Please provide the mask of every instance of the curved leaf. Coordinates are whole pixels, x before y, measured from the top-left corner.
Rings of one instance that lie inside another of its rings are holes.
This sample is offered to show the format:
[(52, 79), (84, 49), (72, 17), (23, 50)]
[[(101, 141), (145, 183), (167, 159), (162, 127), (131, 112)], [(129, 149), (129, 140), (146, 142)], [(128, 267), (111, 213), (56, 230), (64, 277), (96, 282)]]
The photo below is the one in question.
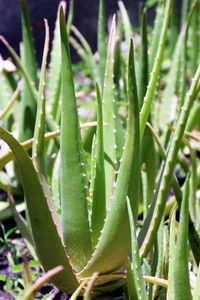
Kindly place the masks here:
[(68, 261), (64, 245), (63, 246), (61, 235), (61, 224), (56, 214), (52, 199), (48, 197), (49, 191), (45, 191), (46, 187), (41, 184), (38, 174), (33, 165), (33, 162), (19, 142), (7, 131), (0, 126), (0, 136), (9, 146), (14, 154), (18, 166), (20, 171), (23, 186), (29, 215), (34, 242), (38, 256), (46, 272), (47, 271), (59, 265), (63, 266), (65, 269), (54, 277), (53, 282), (62, 290), (70, 293), (74, 291), (78, 284), (76, 278)]

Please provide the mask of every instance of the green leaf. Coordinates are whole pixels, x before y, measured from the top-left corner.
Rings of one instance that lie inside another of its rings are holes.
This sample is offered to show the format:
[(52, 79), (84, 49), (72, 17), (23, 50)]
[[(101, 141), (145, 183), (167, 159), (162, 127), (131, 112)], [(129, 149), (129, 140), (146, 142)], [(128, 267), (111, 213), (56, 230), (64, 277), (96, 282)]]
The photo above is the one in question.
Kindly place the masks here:
[(138, 299), (138, 297), (135, 284), (134, 277), (134, 276), (131, 263), (129, 259), (129, 257), (125, 262), (127, 273), (127, 284), (129, 299), (139, 300)]
[(46, 271), (56, 266), (60, 265), (64, 265), (64, 270), (54, 277), (53, 281), (61, 290), (71, 293), (77, 286), (77, 282), (71, 266), (68, 261), (64, 245), (60, 236), (61, 232), (61, 225), (57, 215), (56, 214), (52, 199), (49, 196), (49, 192), (47, 186), (41, 184), (38, 174), (33, 165), (32, 161), (24, 149), (11, 134), (1, 127), (0, 128), (0, 136), (9, 146), (13, 152), (20, 171), (23, 186), (29, 215), (34, 242), (38, 256), (43, 266)]
[[(21, 8), (22, 30), (23, 41), (22, 50), (22, 62), (24, 66), (26, 66), (27, 71), (32, 81), (34, 82), (35, 86), (37, 86), (37, 70), (36, 65), (34, 48), (31, 31), (30, 21), (29, 21), (27, 5), (25, 0), (20, 1)], [(35, 123), (36, 109), (36, 102), (35, 102), (32, 94), (26, 81), (24, 79), (22, 94), (21, 108), (20, 119), (20, 125), (19, 140), (23, 141), (33, 136), (33, 131)]]
[(198, 271), (196, 280), (194, 292), (193, 296), (193, 300), (200, 300), (200, 267), (198, 267)]
[(96, 159), (93, 190), (92, 205), (91, 225), (92, 233), (93, 245), (96, 245), (102, 229), (104, 224), (104, 220), (106, 216), (106, 200), (105, 179), (104, 156), (103, 132), (103, 123), (102, 108), (102, 104), (100, 92), (98, 85), (96, 85), (97, 103), (97, 125), (96, 148)]
[[(101, 236), (91, 259), (88, 264), (78, 275), (81, 278), (89, 276), (94, 272), (97, 271), (101, 273), (107, 273), (118, 268), (122, 265), (130, 250), (130, 233), (127, 208), (126, 205), (126, 198), (131, 177), (132, 165), (133, 159), (138, 159), (138, 154), (136, 144), (139, 144), (139, 113), (138, 100), (136, 91), (135, 76), (133, 58), (133, 45), (131, 40), (129, 56), (129, 67), (128, 74), (129, 88), (128, 92), (129, 98), (129, 106), (128, 121), (125, 145), (117, 179), (115, 184), (115, 188), (110, 208), (107, 214)], [(136, 172), (137, 181), (138, 183), (140, 174)], [(139, 199), (135, 198), (135, 202), (137, 203)], [(130, 204), (134, 207), (134, 202)]]
[(4, 71), (2, 66), (3, 62), (2, 58), (0, 56), (0, 87), (1, 85), (0, 94), (0, 100), (1, 98), (0, 105), (0, 109), (3, 110), (13, 95), (14, 90), (9, 80), (5, 71)]
[(200, 61), (200, 57), (197, 56), (197, 55), (200, 51), (200, 45), (198, 33), (198, 29), (200, 24), (199, 16), (200, 12), (200, 3), (198, 2), (195, 8), (194, 14), (193, 14), (191, 22), (191, 43), (192, 47), (191, 48), (192, 53), (191, 53), (192, 71), (191, 75), (193, 76), (194, 75)]
[(170, 220), (170, 231), (169, 250), (169, 261), (168, 280), (168, 288), (167, 292), (168, 294), (169, 300), (173, 300), (174, 298), (174, 267), (176, 262), (175, 259), (175, 247), (176, 235), (175, 230), (176, 220), (175, 218), (176, 210), (174, 209), (173, 208)]
[(190, 1), (188, 0), (183, 0), (181, 10), (181, 26), (183, 26), (185, 24), (188, 13), (188, 9)]
[(35, 84), (37, 85), (37, 71), (35, 58), (34, 47), (31, 30), (30, 20), (29, 19), (27, 5), (26, 0), (20, 0), (21, 10), (22, 26), (23, 42), (24, 46), (25, 64), (30, 75), (30, 76)]
[(47, 20), (45, 20), (45, 40), (43, 56), (39, 86), (39, 95), (37, 107), (37, 112), (35, 124), (34, 137), (32, 149), (32, 156), (35, 167), (39, 170), (41, 174), (45, 175), (45, 167), (44, 150), (44, 146), (45, 124), (45, 94), (46, 71), (47, 59), (49, 43), (49, 30)]
[(156, 88), (156, 85), (158, 78), (161, 66), (163, 55), (165, 43), (166, 42), (168, 23), (169, 23), (170, 9), (172, 4), (172, 0), (167, 0), (166, 3), (162, 28), (160, 35), (160, 37), (157, 51), (152, 71), (144, 100), (143, 106), (142, 106), (140, 114), (140, 128), (141, 140), (142, 140), (144, 133), (145, 128), (149, 115), (151, 107), (152, 102), (154, 97), (154, 93)]
[[(4, 119), (9, 113), (13, 106), (16, 101), (17, 100), (20, 93), (20, 83), (19, 83), (16, 89), (12, 95), (10, 99), (9, 98), (5, 106), (1, 112), (0, 113), (0, 120)], [(4, 101), (7, 97), (3, 96)], [(7, 88), (9, 89), (8, 85)], [(3, 86), (5, 84), (4, 82)], [(1, 73), (0, 76), (1, 78)]]
[(57, 156), (54, 163), (52, 172), (51, 183), (51, 187), (53, 200), (55, 205), (56, 210), (60, 215), (61, 209), (61, 205), (60, 200), (61, 202), (60, 191), (60, 152), (58, 152)]
[(189, 213), (188, 204), (189, 190), (190, 192), (189, 183), (189, 176), (188, 176), (185, 184), (182, 203), (181, 207), (180, 218), (179, 228), (178, 232), (176, 245), (175, 249), (174, 268), (174, 299), (179, 300), (185, 299), (187, 300), (191, 300), (192, 298), (190, 285), (188, 265), (188, 217)]
[(130, 202), (129, 199), (127, 199), (127, 203), (129, 218), (131, 234), (131, 244), (132, 264), (132, 270), (133, 274), (134, 284), (136, 288), (137, 294), (137, 298), (139, 299), (146, 300), (147, 298), (146, 294), (145, 285), (142, 275), (141, 261), (140, 260), (138, 243), (136, 235), (136, 229), (135, 222), (134, 220)]
[(133, 125), (135, 129), (134, 132), (134, 150), (133, 154), (132, 167), (130, 181), (128, 192), (128, 196), (132, 207), (133, 215), (135, 222), (137, 221), (140, 195), (140, 173), (141, 157), (140, 148), (141, 150), (140, 143), (140, 135), (139, 120), (139, 116), (137, 113), (139, 109), (139, 102), (137, 90), (137, 86), (135, 72), (135, 68), (134, 49), (132, 39), (131, 41), (131, 47), (129, 55), (128, 70), (128, 92), (129, 102), (131, 98), (132, 98), (134, 102), (134, 125)]
[(103, 88), (104, 79), (106, 60), (106, 48), (107, 44), (106, 37), (106, 25), (105, 6), (105, 0), (100, 0), (99, 2), (99, 6), (98, 25), (98, 48), (99, 60), (99, 64), (98, 69), (99, 67), (99, 73), (100, 85), (101, 91)]
[(133, 32), (131, 23), (129, 18), (128, 13), (123, 2), (119, 0), (118, 5), (121, 13), (123, 25), (124, 27), (124, 31), (127, 45), (128, 43), (129, 45), (131, 38), (132, 40), (133, 34)]
[(192, 131), (196, 124), (198, 124), (199, 120), (200, 110), (200, 103), (196, 101), (193, 106), (187, 122), (186, 131)]
[(148, 46), (147, 27), (147, 12), (146, 8), (144, 8), (142, 14), (142, 21), (140, 33), (141, 37), (141, 42), (139, 50), (140, 51), (139, 58), (139, 63), (140, 69), (139, 67), (138, 86), (138, 95), (140, 107), (142, 106), (144, 97), (145, 96), (148, 83)]
[(169, 43), (170, 41), (169, 54), (172, 55), (173, 55), (176, 42), (178, 38), (179, 28), (179, 21), (177, 17), (178, 11), (178, 1), (176, 0), (174, 0), (172, 6), (172, 10), (170, 20), (170, 28), (169, 26), (170, 32), (170, 38)]
[[(74, 0), (70, 0), (69, 7), (69, 9), (67, 21), (67, 30), (68, 36), (70, 35), (72, 23), (73, 23), (74, 13)], [(65, 2), (63, 0), (62, 6)]]
[(61, 145), (60, 152), (61, 158), (60, 171), (61, 199), (61, 214), (64, 240), (70, 260), (76, 270), (81, 270), (90, 258), (92, 249), (88, 216), (87, 205), (87, 197), (85, 183), (85, 178), (86, 174), (83, 173), (83, 169), (81, 155), (81, 144), (80, 129), (78, 117), (74, 87), (72, 70), (69, 49), (68, 38), (66, 28), (65, 19), (62, 7), (60, 8), (60, 24), (62, 65), (61, 70), (61, 93), (62, 97), (61, 112)]
[(14, 200), (10, 187), (8, 187), (8, 200), (12, 215), (18, 227), (23, 238), (24, 238), (29, 250), (33, 256), (33, 257), (37, 257), (36, 256), (34, 249), (34, 244), (32, 234), (29, 229), (25, 220), (22, 216), (17, 210), (15, 206)]
[[(48, 92), (47, 96), (48, 102), (50, 106), (50, 112), (55, 120), (56, 114), (59, 106), (58, 103), (60, 95), (61, 83), (60, 73), (61, 71), (61, 44), (60, 39), (59, 22), (59, 18), (60, 4), (58, 8), (57, 17), (54, 32), (52, 44), (52, 48), (50, 56), (51, 57), (50, 62), (49, 74), (48, 79)], [(65, 7), (63, 5), (64, 9), (65, 11)]]
[[(114, 97), (114, 83), (113, 79), (114, 65), (114, 56), (115, 40), (116, 24), (115, 15), (113, 18), (110, 34), (108, 45), (107, 54), (106, 66), (104, 79), (103, 98), (102, 105), (103, 103), (103, 122), (108, 123), (108, 126), (103, 128), (104, 144), (104, 150), (107, 157), (116, 164), (116, 152), (115, 147), (116, 143), (115, 120), (115, 105), (116, 105)], [(105, 166), (106, 188), (106, 194), (107, 206), (109, 205), (113, 190), (113, 185), (115, 178), (115, 171), (112, 165), (105, 160)]]

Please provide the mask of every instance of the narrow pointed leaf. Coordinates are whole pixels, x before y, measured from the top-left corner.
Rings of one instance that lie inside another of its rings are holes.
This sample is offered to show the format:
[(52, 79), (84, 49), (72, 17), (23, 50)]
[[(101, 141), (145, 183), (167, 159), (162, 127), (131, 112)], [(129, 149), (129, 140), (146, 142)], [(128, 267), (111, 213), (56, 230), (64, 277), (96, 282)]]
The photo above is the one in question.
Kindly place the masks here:
[(134, 151), (132, 163), (132, 167), (129, 187), (128, 194), (132, 208), (133, 215), (135, 222), (137, 222), (140, 193), (140, 169), (141, 165), (140, 140), (139, 117), (137, 114), (137, 109), (139, 109), (137, 105), (139, 105), (139, 102), (137, 90), (137, 86), (135, 73), (135, 69), (134, 48), (132, 42), (131, 43), (131, 47), (132, 53), (128, 55), (130, 55), (128, 67), (128, 77), (129, 77), (128, 81), (129, 97), (131, 97), (134, 99), (135, 107), (134, 114), (135, 112), (134, 119), (134, 125), (135, 129), (134, 134), (135, 134), (134, 139)]
[(192, 299), (189, 276), (188, 261), (188, 212), (189, 212), (188, 208), (189, 186), (189, 175), (188, 177), (185, 184), (183, 198), (181, 207), (179, 229), (177, 239), (175, 251), (174, 276), (174, 299), (179, 300), (185, 299), (188, 300), (192, 300)]
[(146, 8), (144, 8), (142, 13), (142, 17), (141, 32), (140, 31), (141, 37), (140, 51), (139, 62), (140, 70), (138, 78), (138, 95), (140, 107), (142, 106), (144, 97), (145, 96), (148, 83), (148, 46), (147, 27), (147, 12)]
[(34, 163), (37, 169), (44, 175), (45, 175), (45, 167), (44, 150), (44, 146), (45, 124), (45, 97), (44, 93), (46, 78), (46, 71), (47, 59), (49, 43), (49, 30), (47, 20), (44, 20), (45, 26), (45, 40), (43, 56), (41, 71), (39, 86), (39, 95), (37, 108), (37, 112), (35, 125), (34, 138), (32, 151), (32, 155)]
[(125, 263), (127, 272), (127, 284), (129, 299), (139, 300), (138, 299), (138, 297), (135, 284), (134, 277), (134, 276), (131, 263), (129, 259), (127, 259)]
[[(37, 87), (37, 71), (35, 57), (34, 48), (31, 31), (30, 21), (29, 21), (27, 5), (25, 0), (20, 0), (21, 7), (22, 29), (23, 40), (22, 53), (22, 62), (26, 67), (30, 77)], [(33, 130), (35, 122), (36, 110), (36, 104), (34, 100), (33, 96), (26, 81), (25, 80), (23, 84), (22, 97), (21, 105), (20, 122), (20, 128), (19, 137), (21, 141), (23, 141), (33, 136)]]
[(140, 260), (138, 243), (136, 235), (136, 228), (130, 203), (129, 199), (127, 199), (127, 204), (129, 217), (131, 236), (131, 243), (132, 263), (132, 269), (134, 281), (134, 285), (135, 285), (138, 297), (138, 299), (142, 299), (145, 300), (147, 299), (144, 281), (142, 275), (141, 261)]
[[(9, 100), (6, 105), (0, 113), (0, 120), (1, 120), (6, 117), (7, 114), (9, 113), (17, 99), (18, 99), (18, 97), (21, 91), (20, 86), (20, 85), (19, 83), (16, 89), (13, 94)], [(5, 101), (5, 98), (4, 99)]]
[[(116, 143), (115, 122), (115, 108), (114, 89), (113, 87), (114, 83), (113, 79), (114, 65), (114, 54), (115, 40), (116, 24), (115, 15), (113, 18), (110, 34), (108, 45), (106, 66), (104, 79), (103, 98), (103, 121), (109, 124), (107, 128), (104, 128), (103, 132), (104, 138), (104, 149), (105, 153), (114, 164), (116, 163), (116, 154), (115, 147)], [(107, 203), (109, 203), (113, 190), (113, 185), (115, 178), (115, 171), (112, 165), (105, 161), (105, 165), (106, 187), (106, 195)]]
[(168, 280), (168, 288), (167, 292), (168, 294), (169, 300), (173, 300), (174, 298), (174, 267), (176, 262), (175, 259), (175, 239), (176, 241), (175, 226), (176, 222), (175, 217), (176, 210), (174, 208), (171, 215), (170, 224), (170, 232), (169, 251), (169, 261)]
[(60, 5), (62, 5), (64, 10), (65, 10), (65, 3), (66, 2), (62, 1), (59, 6), (58, 9), (56, 22), (54, 31), (54, 35), (53, 37), (51, 55), (49, 72), (48, 87), (48, 91), (47, 98), (51, 108), (51, 113), (54, 119), (55, 119), (58, 107), (58, 103), (60, 94), (61, 83), (60, 79), (61, 65), (61, 45), (60, 40), (59, 21), (59, 17)]
[(99, 2), (99, 6), (98, 25), (98, 45), (99, 63), (99, 67), (98, 65), (99, 71), (100, 89), (101, 91), (103, 88), (104, 79), (106, 60), (106, 25), (105, 6), (105, 0), (100, 0)]
[(85, 185), (85, 180), (83, 170), (81, 157), (80, 132), (77, 109), (71, 65), (65, 19), (62, 7), (61, 6), (60, 13), (61, 52), (62, 56), (61, 81), (62, 109), (61, 107), (61, 170), (60, 176), (61, 192), (61, 212), (64, 242), (66, 243), (67, 251), (71, 262), (76, 270), (84, 267), (91, 255), (91, 240), (88, 216), (87, 207), (87, 197)]
[(69, 37), (71, 31), (71, 27), (73, 23), (74, 13), (74, 0), (70, 0), (69, 7), (69, 9), (67, 21), (67, 31)]
[(183, 0), (182, 6), (181, 9), (181, 25), (183, 26), (185, 24), (188, 13), (188, 9), (190, 1), (188, 0)]
[(178, 11), (178, 1), (176, 0), (174, 0), (172, 6), (172, 11), (170, 19), (170, 55), (174, 55), (173, 54), (177, 39), (178, 39), (179, 25), (179, 21), (177, 17)]
[(191, 37), (192, 51), (191, 55), (192, 67), (192, 71), (191, 75), (193, 76), (195, 73), (196, 68), (198, 67), (198, 63), (200, 62), (200, 58), (198, 55), (200, 51), (200, 38), (198, 34), (198, 29), (200, 25), (200, 21), (199, 17), (200, 13), (200, 3), (198, 2), (195, 8), (194, 14), (193, 14), (191, 22)]
[(18, 212), (15, 206), (15, 204), (11, 189), (11, 187), (9, 187), (8, 190), (8, 198), (9, 206), (12, 212), (12, 214), (19, 229), (20, 229), (20, 233), (21, 233), (23, 238), (28, 241), (28, 243), (32, 246), (34, 246), (33, 239), (31, 233), (28, 228), (25, 220), (22, 215)]
[(102, 105), (100, 91), (98, 85), (96, 86), (97, 100), (97, 125), (96, 148), (96, 162), (95, 171), (96, 169), (95, 175), (93, 191), (92, 204), (92, 209), (91, 224), (93, 244), (96, 245), (101, 231), (103, 227), (104, 221), (106, 214), (106, 202), (105, 179), (104, 156), (103, 132)]
[(200, 104), (199, 102), (195, 102), (193, 106), (190, 114), (188, 120), (186, 128), (186, 131), (192, 131), (192, 130), (195, 126), (196, 125), (197, 125), (199, 121), (200, 109)]

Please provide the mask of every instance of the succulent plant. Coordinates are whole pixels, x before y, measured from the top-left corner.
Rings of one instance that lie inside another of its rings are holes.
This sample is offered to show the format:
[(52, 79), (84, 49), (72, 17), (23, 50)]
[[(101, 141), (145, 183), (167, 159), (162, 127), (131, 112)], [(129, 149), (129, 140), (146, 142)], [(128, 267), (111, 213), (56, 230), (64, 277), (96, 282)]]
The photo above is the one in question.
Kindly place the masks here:
[[(199, 3), (194, 0), (175, 44), (170, 46), (173, 51), (172, 63), (167, 73), (160, 68), (167, 53), (166, 48), (168, 27), (171, 34), (174, 29), (172, 19), (169, 27), (170, 11), (174, 9), (172, 0), (158, 1), (155, 27), (149, 55), (148, 50), (146, 15), (146, 8), (142, 11), (141, 40), (139, 49), (134, 44), (132, 26), (123, 3), (119, 1), (120, 15), (118, 21), (113, 17), (106, 53), (105, 18), (105, 1), (100, 0), (99, 29), (99, 62), (96, 62), (86, 41), (78, 31), (71, 24), (70, 18), (66, 27), (64, 2), (59, 7), (49, 73), (48, 78), (46, 72), (49, 41), (49, 28), (45, 19), (45, 41), (43, 58), (38, 85), (37, 81), (30, 27), (25, 0), (20, 0), (23, 24), (23, 36), (22, 59), (20, 59), (5, 39), (1, 37), (2, 41), (14, 57), (24, 81), (21, 96), (21, 125), (17, 139), (10, 132), (15, 126), (6, 129), (0, 125), (0, 136), (11, 148), (0, 157), (1, 168), (14, 158), (18, 168), (25, 198), (28, 220), (19, 224), (32, 244), (45, 271), (61, 265), (64, 269), (53, 277), (52, 281), (61, 290), (71, 294), (84, 285), (93, 277), (94, 294), (123, 285), (127, 276), (129, 299), (151, 299), (158, 294), (161, 300), (166, 298), (166, 290), (159, 293), (156, 286), (153, 291), (151, 283), (145, 285), (145, 281), (168, 288), (167, 292), (169, 299), (192, 299), (188, 267), (188, 238), (196, 265), (200, 260), (200, 244), (198, 215), (200, 208), (195, 196), (198, 185), (197, 180), (198, 172), (195, 151), (186, 138), (186, 129), (190, 130), (198, 118), (199, 102), (193, 103), (198, 96), (200, 83), (200, 65), (195, 64), (194, 52), (190, 53), (195, 72), (189, 72), (193, 78), (188, 89), (186, 85), (186, 68), (179, 74), (183, 66), (187, 67), (187, 40), (195, 37), (189, 34), (190, 23), (198, 24), (196, 12), (199, 8)], [(89, 162), (85, 157), (84, 143), (81, 132), (69, 45), (70, 40), (89, 68), (96, 94), (96, 131), (92, 139), (91, 157)], [(169, 109), (175, 92), (179, 99), (176, 110), (176, 114), (168, 129), (165, 124), (169, 121)], [(177, 162), (185, 169), (187, 178), (182, 189), (174, 172)], [(183, 147), (183, 141), (189, 149), (192, 163), (190, 168), (180, 156)], [(125, 35), (128, 60), (121, 53), (122, 31)], [(180, 209), (179, 229), (176, 242), (175, 223), (175, 212)], [(154, 99), (158, 93), (163, 95), (158, 122), (158, 104)], [(120, 114), (120, 102), (122, 97), (126, 103), (124, 116)], [(194, 300), (199, 298), (198, 282), (200, 277), (198, 272)], [(80, 40), (81, 44), (70, 37), (70, 29)], [(163, 91), (158, 87), (163, 77), (166, 83)], [(37, 107), (37, 112), (28, 117), (27, 109), (33, 112)], [(89, 299), (91, 291), (86, 289), (85, 299)], [(167, 212), (168, 219), (169, 227), (163, 222)], [(168, 201), (171, 186), (173, 191), (173, 197)], [(138, 217), (143, 213), (142, 225)], [(32, 133), (25, 135), (29, 126)], [(127, 272), (122, 269), (126, 264)], [(19, 214), (14, 215), (19, 221)], [(31, 153), (26, 151), (32, 147)], [(132, 259), (128, 259), (130, 252)]]

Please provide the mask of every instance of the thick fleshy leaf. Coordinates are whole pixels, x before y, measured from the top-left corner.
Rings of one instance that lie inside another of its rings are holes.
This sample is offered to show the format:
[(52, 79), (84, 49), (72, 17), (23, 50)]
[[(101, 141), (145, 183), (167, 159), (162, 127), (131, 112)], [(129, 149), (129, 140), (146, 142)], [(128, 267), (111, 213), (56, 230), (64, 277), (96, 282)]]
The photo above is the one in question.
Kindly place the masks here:
[[(129, 65), (128, 76), (129, 88), (128, 92), (129, 96), (129, 108), (127, 132), (123, 155), (115, 187), (110, 209), (108, 212), (100, 238), (92, 257), (88, 264), (78, 276), (81, 277), (90, 276), (94, 272), (106, 273), (116, 269), (122, 265), (130, 250), (130, 232), (126, 202), (132, 167), (132, 163), (134, 159), (138, 158), (138, 154), (136, 144), (139, 144), (139, 112), (137, 95), (136, 90), (133, 54), (133, 44), (131, 43), (129, 58)], [(131, 203), (132, 208), (135, 203)], [(140, 175), (138, 172), (137, 174), (138, 178)], [(137, 203), (138, 199), (134, 199)]]
[(168, 288), (167, 292), (169, 300), (173, 300), (174, 298), (174, 267), (176, 262), (175, 259), (175, 242), (176, 238), (175, 229), (176, 222), (175, 217), (176, 210), (174, 208), (171, 215), (170, 224), (170, 231), (169, 250), (169, 261), (168, 280)]
[(45, 90), (44, 92), (46, 81), (46, 71), (47, 59), (49, 43), (49, 29), (48, 25), (47, 20), (44, 20), (45, 26), (45, 40), (43, 56), (40, 78), (39, 87), (39, 94), (37, 107), (37, 111), (35, 125), (34, 136), (32, 152), (32, 157), (36, 168), (44, 175), (45, 175), (45, 167), (44, 150), (44, 146), (45, 124), (45, 94), (44, 96)]
[(148, 83), (148, 46), (147, 27), (147, 12), (146, 8), (144, 8), (142, 13), (141, 30), (140, 32), (141, 36), (141, 42), (139, 50), (140, 51), (139, 56), (139, 63), (140, 69), (139, 67), (138, 82), (138, 94), (140, 109), (142, 105), (144, 97), (145, 96)]
[(185, 299), (190, 300), (192, 299), (190, 284), (188, 264), (188, 217), (189, 213), (188, 204), (188, 199), (190, 191), (189, 186), (189, 175), (186, 180), (181, 207), (179, 227), (177, 238), (176, 247), (175, 246), (174, 270), (173, 278), (174, 280), (174, 299), (179, 300)]
[(131, 244), (132, 264), (132, 271), (133, 275), (134, 285), (136, 288), (137, 295), (138, 299), (141, 299), (146, 300), (147, 298), (145, 287), (145, 284), (142, 276), (142, 272), (141, 261), (139, 255), (139, 250), (138, 243), (136, 235), (136, 228), (130, 203), (129, 199), (127, 199), (127, 203), (128, 209), (129, 218), (131, 234)]
[[(105, 69), (104, 84), (102, 101), (103, 105), (103, 121), (109, 124), (103, 131), (104, 139), (104, 150), (107, 157), (116, 165), (116, 142), (115, 113), (114, 85), (113, 77), (114, 67), (114, 53), (115, 43), (116, 21), (114, 15), (113, 19), (110, 34), (108, 45), (106, 65)], [(115, 180), (115, 170), (111, 164), (107, 161), (105, 161), (105, 166), (106, 188), (106, 196), (107, 206), (109, 206), (110, 201), (113, 191), (113, 184)]]
[[(22, 62), (24, 66), (26, 66), (27, 71), (31, 79), (37, 87), (37, 71), (35, 57), (34, 47), (32, 38), (31, 29), (26, 1), (27, 0), (20, 0), (21, 7), (22, 29), (23, 41), (22, 48)], [(20, 126), (19, 139), (22, 141), (32, 137), (35, 123), (36, 109), (36, 103), (32, 94), (26, 81), (24, 80), (23, 84), (22, 97), (21, 105), (20, 120)]]
[(103, 128), (102, 107), (102, 102), (100, 92), (98, 85), (96, 86), (97, 100), (97, 127), (96, 146), (95, 144), (96, 149), (95, 154), (96, 152), (94, 179), (93, 187), (92, 204), (91, 227), (92, 231), (92, 235), (93, 245), (96, 245), (102, 229), (104, 224), (104, 220), (106, 216), (106, 200), (105, 179), (104, 156), (103, 132)]
[(98, 45), (99, 63), (98, 69), (99, 74), (100, 90), (102, 90), (103, 89), (104, 77), (106, 61), (106, 43), (107, 45), (106, 36), (106, 25), (105, 6), (105, 0), (100, 0), (99, 3), (99, 7), (98, 26)]
[(51, 108), (50, 107), (50, 112), (55, 120), (56, 114), (59, 106), (58, 103), (60, 95), (61, 83), (60, 73), (61, 71), (61, 45), (60, 40), (59, 21), (59, 17), (60, 5), (62, 5), (64, 10), (65, 10), (65, 4), (66, 4), (63, 0), (60, 4), (58, 9), (56, 22), (54, 32), (52, 44), (52, 48), (50, 58), (51, 56), (50, 63), (48, 81), (48, 92), (47, 96), (48, 102)]
[(55, 210), (52, 199), (50, 198), (47, 184), (41, 184), (38, 174), (34, 167), (31, 159), (23, 148), (11, 134), (1, 127), (0, 128), (0, 136), (9, 146), (14, 154), (18, 166), (20, 171), (22, 183), (24, 190), (27, 207), (29, 215), (33, 238), (37, 254), (46, 272), (47, 271), (59, 265), (63, 265), (64, 270), (54, 277), (53, 281), (60, 289), (69, 293), (74, 291), (78, 284), (75, 276), (69, 263), (65, 248), (62, 241), (61, 234), (62, 234), (61, 225)]
[(60, 171), (61, 201), (61, 213), (63, 233), (64, 242), (66, 243), (67, 251), (71, 262), (76, 270), (79, 270), (84, 267), (90, 258), (92, 249), (90, 232), (87, 205), (87, 196), (85, 184), (85, 176), (81, 154), (82, 149), (81, 144), (80, 129), (78, 117), (74, 87), (69, 48), (65, 19), (62, 7), (61, 6), (60, 13), (61, 54), (62, 59), (61, 76), (61, 94), (62, 98), (61, 111), (61, 145), (60, 154), (61, 158)]

